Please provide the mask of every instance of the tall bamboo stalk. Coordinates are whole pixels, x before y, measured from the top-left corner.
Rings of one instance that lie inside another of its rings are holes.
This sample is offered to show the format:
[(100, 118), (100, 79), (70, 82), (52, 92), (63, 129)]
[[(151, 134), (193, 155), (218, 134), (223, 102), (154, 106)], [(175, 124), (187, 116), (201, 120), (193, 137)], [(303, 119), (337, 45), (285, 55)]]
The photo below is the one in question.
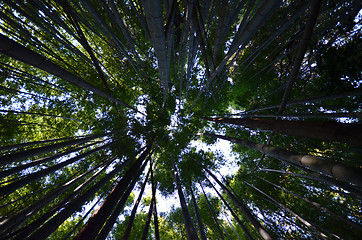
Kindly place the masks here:
[(204, 134), (206, 135), (226, 140), (248, 147), (266, 154), (277, 159), (304, 167), (310, 168), (311, 170), (318, 171), (343, 181), (355, 184), (360, 187), (362, 187), (362, 169), (349, 166), (335, 162), (330, 159), (313, 156), (294, 152), (270, 145), (252, 142), (244, 139), (240, 139), (226, 136), (211, 134)]
[(240, 125), (250, 128), (255, 128), (265, 130), (270, 130), (274, 132), (278, 132), (284, 134), (292, 135), (337, 142), (342, 142), (361, 147), (362, 145), (362, 125), (360, 124), (333, 122), (335, 121), (311, 121), (291, 120), (269, 119), (265, 119), (255, 118), (251, 119), (245, 118), (206, 118), (207, 120), (222, 123)]

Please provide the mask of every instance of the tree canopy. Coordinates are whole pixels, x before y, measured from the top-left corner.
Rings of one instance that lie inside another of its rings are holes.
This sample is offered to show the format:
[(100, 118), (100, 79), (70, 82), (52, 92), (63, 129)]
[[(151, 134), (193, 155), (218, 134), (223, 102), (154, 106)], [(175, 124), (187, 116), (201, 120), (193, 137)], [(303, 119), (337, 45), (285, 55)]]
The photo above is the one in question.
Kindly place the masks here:
[[(362, 49), (361, 38), (362, 4), (358, 1), (212, 0), (132, 0), (128, 1), (100, 0), (19, 1), (3, 0), (0, 6), (0, 239), (262, 239), (358, 239), (362, 234), (362, 132), (361, 117)], [(164, 200), (173, 204), (167, 211), (163, 210)]]

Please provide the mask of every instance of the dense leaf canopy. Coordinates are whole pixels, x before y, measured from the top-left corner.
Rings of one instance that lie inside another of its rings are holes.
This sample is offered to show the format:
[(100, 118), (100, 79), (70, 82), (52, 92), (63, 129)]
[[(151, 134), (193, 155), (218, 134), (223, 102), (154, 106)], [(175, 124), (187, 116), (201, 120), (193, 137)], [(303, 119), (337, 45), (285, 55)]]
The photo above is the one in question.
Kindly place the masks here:
[(15, 1), (3, 0), (0, 6), (0, 239), (302, 239), (356, 239), (362, 235), (362, 167), (361, 86), (362, 80), (361, 3), (357, 1), (204, 0), (134, 0), (126, 1), (104, 0)]

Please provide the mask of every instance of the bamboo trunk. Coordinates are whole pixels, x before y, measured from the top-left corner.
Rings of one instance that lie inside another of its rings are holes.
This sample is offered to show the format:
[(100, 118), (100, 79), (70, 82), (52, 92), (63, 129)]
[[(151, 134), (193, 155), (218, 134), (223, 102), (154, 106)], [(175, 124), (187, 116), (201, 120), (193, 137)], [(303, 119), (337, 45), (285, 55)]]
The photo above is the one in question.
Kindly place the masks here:
[(50, 142), (60, 141), (65, 140), (72, 140), (76, 138), (77, 137), (63, 137), (65, 138), (51, 139), (43, 140), (31, 142), (26, 142), (12, 145), (4, 146), (0, 147), (0, 152), (8, 150), (16, 149), (29, 146), (35, 145), (42, 144)]
[[(251, 211), (242, 203), (240, 199), (239, 199), (218, 179), (217, 178), (213, 173), (206, 168), (203, 169), (219, 184), (219, 185), (227, 194), (229, 197), (239, 209), (246, 217), (255, 228), (262, 238), (266, 240), (271, 240), (272, 238), (269, 234), (264, 228), (256, 219), (253, 215)], [(201, 164), (194, 159), (194, 161), (198, 164), (203, 167)]]
[(149, 176), (150, 171), (149, 171), (146, 176), (145, 180), (141, 188), (139, 195), (133, 208), (131, 214), (125, 231), (123, 235), (122, 240), (128, 240), (133, 224), (136, 214), (137, 209), (141, 201), (144, 190)]
[(26, 164), (11, 168), (8, 169), (4, 171), (0, 172), (0, 178), (4, 178), (11, 175), (15, 173), (18, 173), (23, 170), (29, 168), (33, 166), (42, 164), (53, 160), (69, 154), (75, 152), (79, 151), (85, 148), (89, 147), (98, 143), (100, 143), (101, 142), (96, 142), (84, 146), (75, 148), (59, 153), (55, 154), (51, 156), (35, 160)]
[(246, 236), (249, 240), (254, 240), (254, 239), (249, 232), (243, 223), (242, 223), (240, 219), (236, 214), (232, 208), (229, 204), (219, 192), (216, 188), (211, 182), (208, 178), (206, 178), (211, 184), (211, 185), (217, 194), (223, 202), (225, 205), (229, 210), (233, 217), (237, 222), (241, 228), (244, 232)]
[(154, 220), (155, 232), (155, 236), (156, 240), (160, 240), (159, 229), (158, 218), (157, 214), (156, 193), (156, 187), (157, 187), (154, 181), (153, 169), (152, 168), (153, 164), (152, 163), (150, 168), (151, 172), (151, 176), (152, 192), (154, 200), (153, 204), (154, 204), (153, 210)]
[(53, 166), (28, 175), (14, 182), (4, 186), (0, 188), (0, 197), (10, 194), (16, 190), (39, 179), (40, 178), (45, 176), (68, 165), (86, 157), (92, 154), (108, 147), (114, 143), (109, 143), (105, 145), (89, 151), (85, 153), (79, 155), (75, 157), (60, 163)]
[(173, 158), (171, 154), (171, 158), (174, 170), (174, 177), (176, 184), (177, 189), (182, 210), (184, 221), (186, 229), (187, 235), (188, 240), (197, 240), (198, 238), (197, 233), (190, 215), (188, 209), (185, 198), (182, 191), (181, 185), (178, 174), (178, 171)]
[(315, 0), (311, 1), (311, 9), (303, 34), (302, 40), (296, 56), (294, 60), (294, 62), (290, 75), (284, 94), (277, 114), (281, 114), (284, 110), (286, 106), (287, 101), (290, 95), (292, 88), (297, 77), (306, 51), (308, 47), (309, 41), (311, 40), (314, 27), (317, 20), (322, 2), (322, 0)]
[[(329, 100), (351, 97), (357, 97), (362, 95), (362, 88), (358, 88), (356, 89), (348, 92), (344, 92), (332, 95), (326, 95), (310, 97), (302, 99), (294, 100), (290, 101), (286, 103), (286, 106), (297, 105), (301, 104), (312, 103)], [(276, 108), (277, 108), (281, 105), (273, 105), (271, 106), (263, 107), (258, 109), (250, 110), (243, 113), (248, 114), (265, 110)]]
[(240, 34), (237, 33), (237, 37), (233, 40), (226, 55), (219, 65), (217, 66), (215, 70), (207, 80), (205, 84), (201, 87), (191, 107), (191, 111), (196, 102), (204, 91), (208, 89), (211, 83), (224, 68), (228, 62), (234, 55), (239, 50), (240, 46), (245, 47), (250, 40), (255, 34), (264, 24), (274, 12), (281, 3), (281, 0), (276, 0), (274, 1), (265, 1), (261, 7), (258, 10), (252, 19), (247, 25), (245, 29), (246, 30), (239, 28)]
[(0, 33), (0, 52), (6, 55), (43, 70), (47, 72), (64, 80), (91, 92), (120, 105), (138, 112), (135, 108), (113, 97), (92, 85), (87, 82), (81, 78), (76, 76), (37, 53), (19, 44), (5, 36)]
[(135, 184), (136, 184), (148, 161), (150, 157), (148, 157), (144, 163), (135, 175), (132, 180), (132, 181), (125, 192), (120, 200), (114, 208), (114, 209), (111, 215), (108, 219), (104, 226), (98, 234), (96, 235), (95, 240), (105, 240), (107, 237), (117, 219), (124, 207), (128, 198), (129, 198), (130, 194), (134, 188)]
[(319, 113), (308, 113), (302, 114), (304, 113), (298, 114), (300, 113), (280, 114), (242, 114), (244, 113), (228, 114), (229, 115), (238, 115), (242, 117), (261, 118), (311, 118), (315, 118), (319, 119), (320, 118), (324, 119), (343, 118), (357, 118), (361, 119), (362, 117), (362, 113), (358, 112), (351, 112), (331, 113), (323, 113), (317, 112)]
[(271, 182), (263, 178), (259, 177), (256, 177), (267, 183), (271, 184), (271, 185), (291, 194), (297, 198), (298, 198), (316, 207), (334, 217), (344, 222), (352, 227), (358, 229), (362, 234), (362, 226), (344, 217), (325, 207), (320, 204), (300, 195), (293, 192), (285, 188)]
[(17, 152), (5, 155), (0, 157), (0, 166), (1, 166), (15, 162), (20, 162), (29, 158), (35, 157), (41, 154), (47, 153), (58, 149), (77, 144), (79, 144), (87, 142), (99, 137), (105, 136), (107, 134), (103, 134), (99, 135), (92, 135), (82, 138), (64, 142), (62, 142), (46, 146), (31, 149), (19, 152)]
[(255, 129), (269, 130), (285, 134), (305, 137), (324, 140), (347, 143), (355, 146), (362, 147), (362, 124), (342, 123), (330, 121), (311, 121), (291, 120), (269, 119), (264, 119), (256, 118), (252, 119), (242, 118), (205, 118), (208, 120), (221, 123), (233, 124)]
[(151, 145), (149, 145), (145, 151), (141, 155), (137, 160), (126, 173), (119, 183), (115, 186), (111, 192), (104, 201), (100, 207), (100, 208), (95, 211), (88, 221), (84, 226), (79, 232), (75, 239), (79, 240), (80, 238), (85, 240), (90, 239), (94, 239), (106, 221), (108, 217), (114, 209), (114, 207), (120, 199), (121, 197), (132, 180), (135, 173), (140, 169), (143, 162), (151, 151)]
[(143, 232), (142, 237), (141, 239), (144, 240), (148, 239), (147, 238), (148, 233), (150, 224), (151, 222), (152, 214), (154, 209), (154, 205), (155, 197), (153, 194), (149, 208), (149, 211), (148, 212), (146, 221)]
[(40, 227), (40, 223), (37, 230), (27, 239), (32, 240), (40, 240), (45, 239), (53, 232), (68, 218), (81, 207), (88, 200), (107, 183), (118, 173), (134, 159), (134, 156), (126, 161), (119, 165), (112, 171), (110, 172), (82, 194), (77, 195), (74, 199), (68, 200), (69, 201), (64, 207), (61, 211)]
[[(33, 204), (27, 207), (21, 211), (10, 217), (9, 217), (0, 223), (0, 233), (5, 234), (12, 231), (15, 225), (21, 226), (24, 222), (24, 221), (28, 219), (36, 213), (43, 207), (45, 206), (54, 199), (71, 187), (81, 179), (87, 176), (93, 171), (97, 169), (102, 165), (107, 164), (102, 169), (94, 174), (90, 179), (95, 177), (105, 170), (108, 165), (112, 163), (115, 157), (113, 157), (100, 164), (98, 164), (93, 168), (89, 170), (83, 174), (65, 183), (38, 200)], [(72, 195), (77, 192), (83, 187), (87, 185), (91, 181), (87, 180), (74, 190)], [(63, 200), (70, 197), (69, 195)]]
[(191, 183), (189, 183), (190, 193), (191, 191), (191, 197), (195, 212), (197, 221), (200, 234), (201, 240), (205, 240), (207, 239), (206, 236), (204, 229), (204, 228), (201, 217), (197, 203), (191, 186)]
[[(32, 112), (22, 111), (6, 110), (0, 110), (0, 112), (12, 113), (17, 114), (33, 115), (40, 116), (49, 117), (60, 118), (70, 120), (81, 122), (82, 121), (73, 118), (65, 117), (58, 115), (49, 114), (41, 113)], [(0, 150), (1, 152), (1, 147)]]
[(162, 0), (152, 0), (154, 1), (146, 0), (142, 1), (144, 7), (146, 19), (155, 53), (157, 58), (159, 74), (162, 90), (163, 88), (163, 107), (165, 104), (168, 91), (169, 71), (169, 65), (167, 61), (167, 56), (166, 41), (163, 23)]
[[(283, 174), (287, 174), (302, 178), (311, 180), (321, 182), (330, 186), (336, 186), (340, 188), (343, 188), (344, 190), (333, 189), (333, 191), (345, 196), (357, 198), (361, 200), (362, 200), (362, 193), (360, 189), (347, 183), (339, 181), (330, 177), (320, 174), (322, 173), (312, 171), (308, 169), (299, 166), (301, 170), (303, 170), (309, 174), (311, 175), (300, 174), (292, 172), (285, 171), (272, 169), (260, 169), (256, 171), (258, 171), (275, 172)], [(293, 165), (296, 167), (298, 166)], [(346, 190), (348, 191), (343, 191)]]
[[(265, 196), (270, 199), (273, 203), (282, 208), (293, 216), (295, 217), (301, 222), (308, 228), (310, 229), (316, 234), (320, 237), (324, 239), (329, 239), (327, 235), (318, 229), (321, 228), (316, 225), (316, 224), (309, 221), (308, 221), (293, 211), (283, 204), (277, 201), (270, 196), (254, 186), (253, 185), (246, 182), (245, 181), (246, 184), (257, 191)], [(322, 230), (326, 231), (325, 229)]]
[(318, 171), (343, 181), (355, 184), (360, 187), (362, 187), (362, 169), (349, 166), (338, 163), (326, 158), (322, 158), (314, 156), (293, 152), (277, 147), (266, 144), (257, 143), (242, 139), (219, 135), (209, 134), (204, 134), (206, 135), (226, 140), (248, 147), (266, 154), (274, 158), (293, 164), (304, 167), (310, 168), (311, 170)]
[(222, 240), (224, 240), (224, 236), (222, 231), (220, 227), (220, 223), (215, 214), (212, 208), (207, 196), (201, 183), (199, 183), (200, 185), (204, 196), (209, 209), (211, 214), (213, 218), (219, 233)]

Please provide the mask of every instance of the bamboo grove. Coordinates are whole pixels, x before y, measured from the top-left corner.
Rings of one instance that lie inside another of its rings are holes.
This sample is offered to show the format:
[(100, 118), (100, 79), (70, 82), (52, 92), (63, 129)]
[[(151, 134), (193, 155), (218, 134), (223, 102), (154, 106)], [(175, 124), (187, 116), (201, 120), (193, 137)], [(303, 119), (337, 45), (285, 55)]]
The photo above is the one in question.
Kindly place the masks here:
[[(292, 239), (358, 239), (362, 234), (362, 171), (361, 82), (362, 76), (361, 1), (313, 0), (282, 1), (278, 0), (163, 0), (57, 0), (38, 0), (20, 1), (2, 0), (0, 8), (0, 239)], [(214, 149), (217, 143), (232, 147), (229, 152)], [(161, 207), (174, 198), (175, 203), (165, 211)]]

